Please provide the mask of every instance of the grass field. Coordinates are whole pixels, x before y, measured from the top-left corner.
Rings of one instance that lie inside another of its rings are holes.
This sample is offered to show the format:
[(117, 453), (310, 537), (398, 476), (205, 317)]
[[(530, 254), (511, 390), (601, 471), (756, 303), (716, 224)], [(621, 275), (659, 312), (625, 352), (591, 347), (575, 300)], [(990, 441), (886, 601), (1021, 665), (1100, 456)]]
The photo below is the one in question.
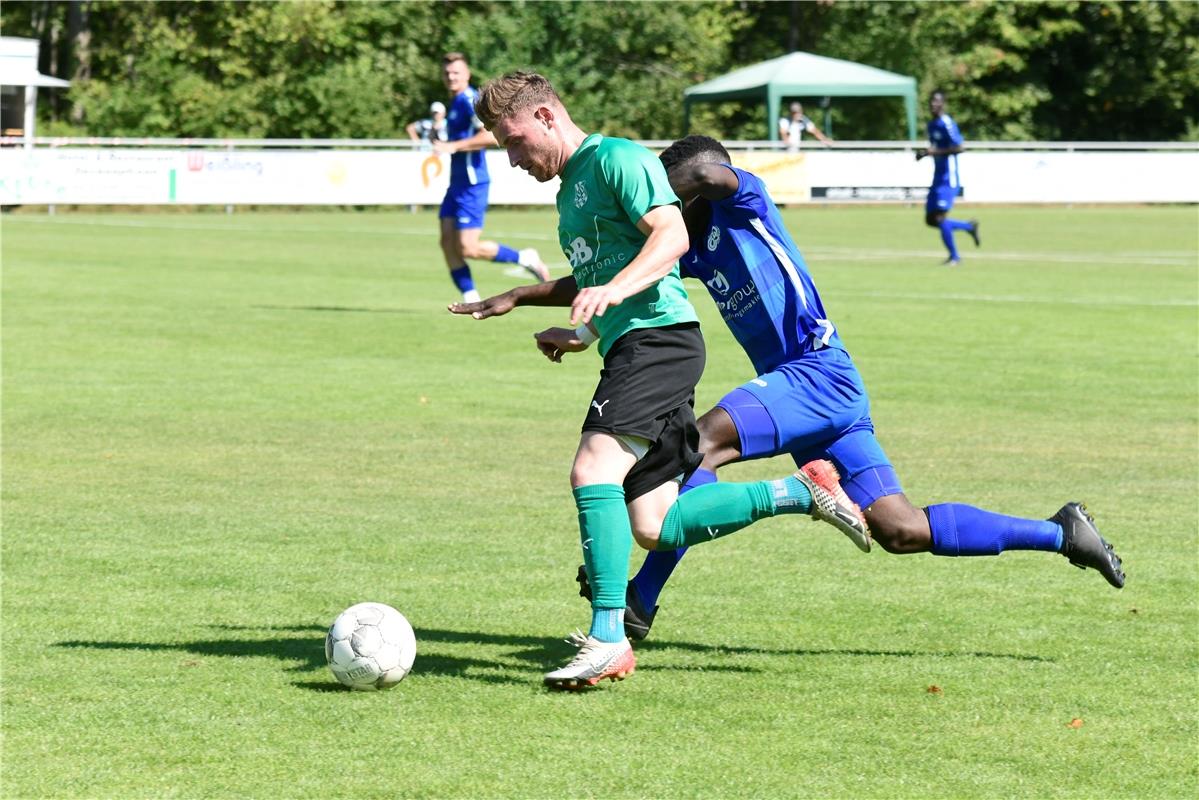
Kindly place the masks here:
[[(1055, 555), (1022, 552), (977, 560), (861, 553), (833, 530), (792, 518), (773, 519), (689, 554), (677, 572), (634, 678), (583, 695), (546, 693), (539, 678), (570, 654), (562, 636), (589, 619), (572, 579), (581, 554), (566, 474), (599, 363), (593, 352), (551, 366), (534, 351), (530, 333), (565, 319), (558, 309), (527, 309), (483, 324), (444, 312), (454, 293), (441, 264), (432, 213), (8, 214), (3, 219), (3, 772), (3, 797), (439, 798), (692, 797), (1193, 797), (1199, 794), (1199, 386), (1199, 219), (1194, 208), (982, 209), (983, 250), (962, 239), (964, 266), (944, 270), (940, 241), (915, 208), (803, 209), (785, 213), (870, 391), (877, 430), (915, 503), (955, 500), (1017, 515), (1048, 517), (1066, 500), (1084, 499), (1125, 561), (1129, 583), (1121, 593)], [(395, 604), (415, 625), (420, 649), (412, 676), (391, 692), (360, 695), (339, 689), (324, 665), (323, 632), (342, 608), (365, 599)], [(692, 287), (710, 347), (697, 404), (705, 409), (752, 373), (699, 286)], [(556, 249), (549, 212), (492, 212), (487, 231), (511, 245)], [(781, 460), (731, 466), (727, 478), (773, 478), (791, 467)], [(474, 269), (484, 294), (521, 281), (486, 263)]]

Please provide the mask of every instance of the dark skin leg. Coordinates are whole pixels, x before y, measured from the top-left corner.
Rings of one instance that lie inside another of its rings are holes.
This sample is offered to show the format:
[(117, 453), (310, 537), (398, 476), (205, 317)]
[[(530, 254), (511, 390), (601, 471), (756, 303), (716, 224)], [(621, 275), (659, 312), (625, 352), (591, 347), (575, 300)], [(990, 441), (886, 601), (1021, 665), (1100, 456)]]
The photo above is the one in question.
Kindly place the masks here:
[(927, 213), (925, 219), (926, 225), (930, 227), (939, 228), (941, 224), (946, 218), (946, 214), (942, 212), (938, 213)]
[[(932, 541), (928, 518), (923, 510), (912, 505), (905, 495), (901, 493), (878, 498), (869, 508), (863, 510), (873, 538), (887, 552), (899, 554), (931, 551)], [(715, 472), (718, 468), (741, 458), (740, 437), (732, 420), (726, 411), (717, 406), (696, 420), (700, 435), (699, 449), (705, 456), (700, 468)]]

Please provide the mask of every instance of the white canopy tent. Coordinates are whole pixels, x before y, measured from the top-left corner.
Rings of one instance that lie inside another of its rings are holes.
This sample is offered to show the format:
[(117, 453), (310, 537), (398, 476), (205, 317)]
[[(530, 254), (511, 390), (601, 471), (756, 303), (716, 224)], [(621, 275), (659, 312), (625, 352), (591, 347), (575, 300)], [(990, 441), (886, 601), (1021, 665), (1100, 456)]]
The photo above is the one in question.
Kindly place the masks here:
[[(39, 42), (34, 39), (11, 37), (0, 37), (0, 90), (3, 100), (3, 119), (8, 120), (22, 120), (21, 131), (25, 148), (32, 148), (35, 134), (37, 94), (38, 87), (62, 88), (70, 85), (69, 81), (38, 73)], [(16, 126), (4, 124), (5, 134)]]

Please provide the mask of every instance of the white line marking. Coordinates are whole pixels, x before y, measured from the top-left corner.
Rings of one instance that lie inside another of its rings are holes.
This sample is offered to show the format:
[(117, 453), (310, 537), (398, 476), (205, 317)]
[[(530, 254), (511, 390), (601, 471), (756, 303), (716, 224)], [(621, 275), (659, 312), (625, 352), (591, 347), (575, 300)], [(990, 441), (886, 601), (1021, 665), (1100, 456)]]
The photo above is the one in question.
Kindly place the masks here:
[[(244, 225), (204, 223), (187, 224), (125, 220), (105, 220), (69, 219), (27, 216), (6, 216), (3, 223), (10, 224), (15, 221), (39, 224), (170, 230), (188, 230), (260, 233), (277, 233), (291, 235), (306, 233), (326, 236), (330, 234), (329, 230), (313, 226), (293, 227), (266, 227), (249, 221)], [(415, 228), (387, 227), (373, 228), (337, 228), (335, 233), (369, 234), (383, 236), (404, 236), (437, 237), (437, 226)], [(558, 242), (558, 237), (553, 235), (510, 231), (496, 231), (486, 229), (490, 236)]]
[[(984, 250), (966, 253), (970, 262), (998, 261), (1120, 265), (1133, 264), (1168, 266), (1194, 266), (1199, 264), (1199, 253), (1180, 251), (1125, 251), (1101, 253), (1067, 252), (1048, 253), (1036, 252), (1000, 252)], [(6, 215), (4, 225), (19, 223), (170, 230), (193, 230), (293, 235), (304, 234), (329, 236), (330, 230), (308, 225), (293, 227), (264, 227), (258, 223), (249, 221), (244, 225), (206, 223), (186, 224), (152, 221), (76, 219), (26, 215)], [(800, 248), (812, 261), (821, 260), (831, 262), (924, 259), (936, 260), (944, 257), (944, 250), (905, 250), (850, 248), (811, 245)], [(364, 234), (382, 236), (437, 236), (436, 227), (407, 228), (386, 226), (374, 228), (367, 227), (337, 228), (336, 234)], [(486, 229), (489, 236), (555, 242), (559, 241), (555, 235), (518, 231)]]
[(961, 301), (974, 302), (1093, 306), (1162, 307), (1183, 307), (1190, 308), (1199, 307), (1199, 299), (1145, 299), (1110, 297), (1088, 298), (1075, 298), (1009, 295), (909, 293), (872, 292), (851, 291), (830, 292), (827, 296), (895, 300), (907, 300), (936, 302), (945, 301)]
[[(1199, 255), (1168, 251), (1089, 253), (1065, 252), (1050, 253), (1030, 252), (997, 252), (984, 250), (975, 252), (966, 251), (966, 258), (971, 261), (1014, 261), (1095, 264), (1145, 264), (1175, 266), (1189, 266), (1199, 263)], [(943, 250), (881, 250), (840, 248), (821, 246), (812, 246), (804, 249), (811, 258), (832, 261), (860, 261), (910, 259), (942, 259), (945, 254)]]

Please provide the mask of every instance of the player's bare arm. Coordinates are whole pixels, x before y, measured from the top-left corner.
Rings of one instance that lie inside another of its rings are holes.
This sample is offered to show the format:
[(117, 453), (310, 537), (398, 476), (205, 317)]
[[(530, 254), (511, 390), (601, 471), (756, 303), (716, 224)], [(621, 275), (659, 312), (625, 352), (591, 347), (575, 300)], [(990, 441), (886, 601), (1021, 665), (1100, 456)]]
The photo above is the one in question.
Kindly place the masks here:
[(434, 147), (438, 152), (450, 154), (454, 153), (475, 151), (498, 146), (496, 139), (492, 133), (484, 129), (467, 138), (444, 142), (440, 141), (434, 141)]
[(960, 145), (949, 146), (951, 147), (940, 148), (936, 147), (922, 148), (916, 150), (916, 160), (918, 161), (927, 156), (935, 157), (940, 156), (954, 155), (963, 152), (965, 148)]
[(504, 315), (517, 306), (526, 305), (563, 307), (570, 306), (578, 291), (574, 276), (567, 276), (557, 280), (539, 284), (521, 285), (500, 294), (475, 302), (462, 302), (450, 304), (447, 309), (454, 314), (469, 315), (478, 320)]
[(680, 209), (676, 205), (657, 206), (645, 214), (637, 223), (637, 228), (647, 235), (646, 241), (638, 254), (609, 283), (580, 290), (572, 302), (571, 325), (589, 323), (594, 316), (602, 316), (609, 306), (617, 305), (625, 299), (655, 284), (668, 274), (689, 247), (687, 232)]

